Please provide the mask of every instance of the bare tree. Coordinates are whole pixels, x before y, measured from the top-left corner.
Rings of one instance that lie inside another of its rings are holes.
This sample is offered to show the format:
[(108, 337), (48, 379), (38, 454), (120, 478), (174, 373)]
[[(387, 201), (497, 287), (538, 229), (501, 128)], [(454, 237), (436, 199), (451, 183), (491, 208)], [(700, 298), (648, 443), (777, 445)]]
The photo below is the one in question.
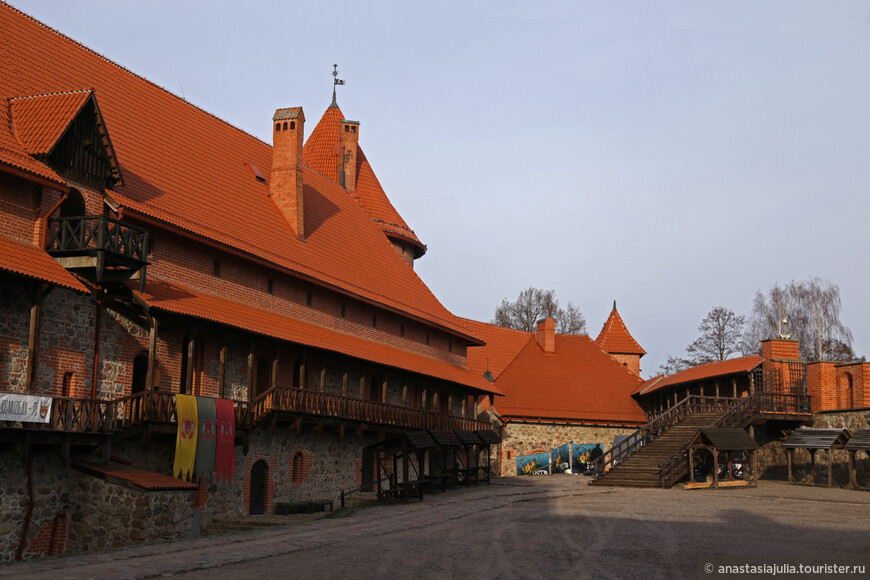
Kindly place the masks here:
[(731, 310), (722, 306), (716, 306), (704, 318), (698, 328), (700, 334), (698, 338), (686, 347), (687, 356), (682, 358), (670, 356), (665, 364), (660, 367), (659, 373), (670, 374), (697, 365), (712, 362), (725, 360), (740, 351), (744, 325), (746, 320), (744, 316), (738, 315)]
[(565, 309), (561, 308), (553, 290), (530, 287), (521, 292), (515, 301), (509, 301), (506, 297), (497, 308), (492, 323), (509, 328), (531, 332), (535, 330), (538, 320), (551, 316), (555, 319), (557, 332), (565, 334), (582, 334), (586, 332), (585, 318), (579, 309), (569, 302)]
[(794, 281), (782, 286), (777, 284), (771, 287), (766, 294), (757, 291), (743, 351), (758, 348), (759, 341), (770, 338), (789, 338), (799, 340), (802, 357), (810, 361), (839, 359), (849, 353), (854, 360), (851, 349), (852, 333), (840, 320), (841, 302), (838, 285), (815, 277), (805, 281)]

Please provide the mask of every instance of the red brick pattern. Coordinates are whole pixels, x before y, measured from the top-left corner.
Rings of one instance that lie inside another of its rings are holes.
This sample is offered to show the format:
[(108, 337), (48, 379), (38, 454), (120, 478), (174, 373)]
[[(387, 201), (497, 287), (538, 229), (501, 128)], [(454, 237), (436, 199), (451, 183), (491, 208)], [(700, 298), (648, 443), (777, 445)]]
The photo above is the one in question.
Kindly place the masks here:
[(313, 466), (315, 455), (306, 451), (302, 446), (297, 446), (288, 458), (288, 465), (289, 483), (294, 484), (302, 484), (306, 482)]
[(67, 535), (67, 518), (65, 514), (58, 514), (52, 521), (46, 522), (42, 525), (34, 538), (30, 540), (26, 553), (43, 556), (64, 554)]
[(775, 359), (796, 360), (800, 359), (799, 348), (799, 343), (795, 340), (774, 339), (762, 340), (762, 351), (761, 356), (767, 359)]

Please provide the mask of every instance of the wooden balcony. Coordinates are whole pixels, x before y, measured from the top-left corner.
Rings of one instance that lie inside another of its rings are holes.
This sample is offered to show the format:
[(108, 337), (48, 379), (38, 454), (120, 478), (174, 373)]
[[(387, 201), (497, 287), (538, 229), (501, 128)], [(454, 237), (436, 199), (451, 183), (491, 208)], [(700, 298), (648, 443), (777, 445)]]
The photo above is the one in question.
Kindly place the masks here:
[(383, 428), (431, 430), (481, 430), (490, 429), (491, 425), (487, 422), (393, 404), (347, 397), (318, 391), (288, 388), (280, 389), (273, 388), (258, 396), (251, 405), (250, 414), (251, 424), (256, 424), (271, 415), (293, 418), (300, 418), (304, 417), (316, 420), (330, 419), (337, 423), (350, 422), (360, 425), (366, 424)]
[(10, 421), (0, 421), (0, 429), (10, 429), (32, 431), (48, 431), (68, 433), (111, 433), (116, 427), (116, 423), (114, 410), (115, 406), (113, 401), (104, 401), (45, 395), (38, 395), (42, 397), (48, 397), (52, 399), (49, 421), (45, 423), (25, 423)]
[(97, 282), (137, 279), (140, 283), (140, 290), (144, 287), (148, 248), (148, 231), (107, 216), (96, 215), (49, 219), (47, 226), (47, 242), (46, 251), (67, 269), (76, 270)]

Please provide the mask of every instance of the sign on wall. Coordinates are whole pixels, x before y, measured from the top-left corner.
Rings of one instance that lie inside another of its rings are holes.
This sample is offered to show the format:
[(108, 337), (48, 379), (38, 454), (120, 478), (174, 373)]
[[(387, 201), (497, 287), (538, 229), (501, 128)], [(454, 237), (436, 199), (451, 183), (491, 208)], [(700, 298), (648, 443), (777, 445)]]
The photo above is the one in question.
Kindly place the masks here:
[(38, 423), (48, 423), (50, 419), (52, 400), (50, 397), (43, 397), (30, 395), (6, 393), (0, 394), (0, 421), (14, 421)]

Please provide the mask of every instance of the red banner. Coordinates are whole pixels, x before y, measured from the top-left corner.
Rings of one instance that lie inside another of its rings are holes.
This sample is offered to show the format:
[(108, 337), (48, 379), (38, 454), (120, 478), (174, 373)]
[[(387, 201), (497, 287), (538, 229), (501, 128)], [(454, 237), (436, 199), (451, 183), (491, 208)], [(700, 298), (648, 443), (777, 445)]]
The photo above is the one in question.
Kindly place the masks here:
[(226, 399), (215, 399), (215, 405), (217, 428), (217, 439), (215, 451), (215, 466), (216, 480), (220, 482), (221, 478), (232, 480), (235, 466), (235, 419), (233, 401)]

